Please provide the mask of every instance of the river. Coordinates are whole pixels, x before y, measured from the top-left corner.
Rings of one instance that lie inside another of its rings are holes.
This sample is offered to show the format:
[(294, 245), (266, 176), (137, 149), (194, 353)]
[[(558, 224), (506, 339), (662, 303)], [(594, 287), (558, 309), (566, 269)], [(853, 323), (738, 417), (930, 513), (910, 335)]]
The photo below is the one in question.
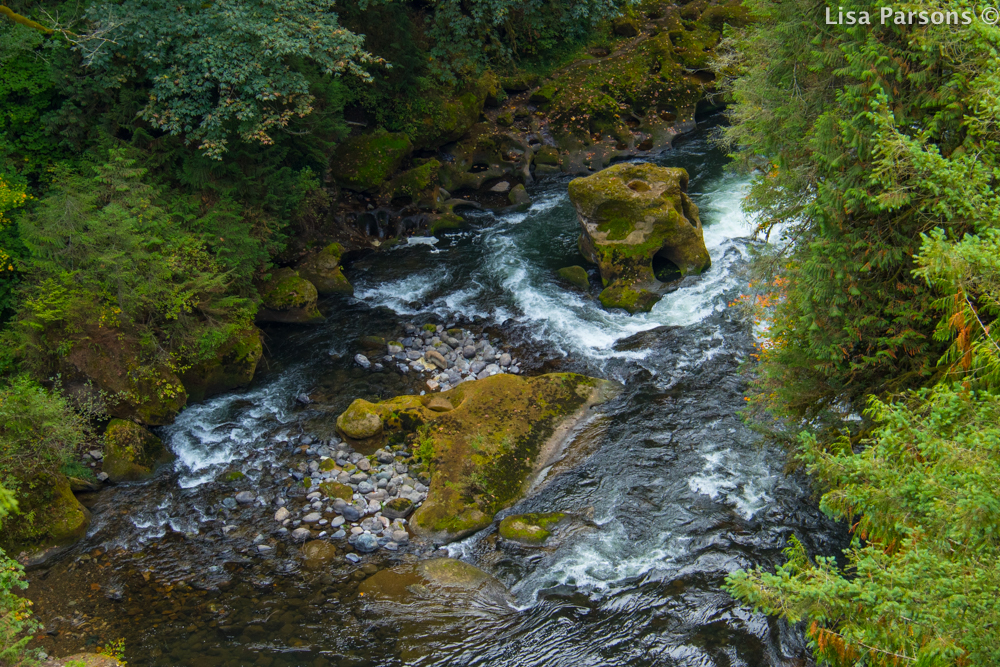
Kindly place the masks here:
[[(751, 228), (739, 209), (746, 181), (724, 172), (725, 158), (708, 143), (704, 128), (654, 161), (690, 171), (690, 194), (699, 207), (713, 267), (663, 298), (647, 315), (603, 311), (594, 295), (570, 290), (554, 278), (556, 269), (582, 262), (577, 249), (578, 223), (566, 193), (567, 177), (532, 186), (533, 205), (524, 213), (472, 213), (467, 227), (440, 238), (414, 240), (357, 260), (348, 271), (356, 296), (324, 302), (327, 323), (312, 328), (267, 328), (266, 353), (252, 386), (188, 407), (174, 424), (159, 431), (178, 459), (149, 482), (115, 487), (85, 499), (95, 517), (87, 539), (57, 561), (31, 573), (30, 594), (46, 627), (41, 646), (60, 655), (124, 637), (129, 665), (260, 666), (436, 665), (545, 666), (635, 665), (747, 667), (810, 664), (801, 631), (736, 604), (721, 588), (726, 573), (738, 568), (776, 564), (790, 535), (796, 534), (813, 553), (833, 554), (842, 546), (844, 529), (821, 516), (801, 475), (784, 473), (785, 453), (759, 439), (738, 416), (747, 388), (741, 369), (755, 348), (749, 326), (728, 305), (742, 290)], [(414, 604), (402, 609), (367, 602), (355, 593), (359, 582), (376, 569), (441, 554), (429, 544), (365, 556), (362, 569), (338, 556), (321, 568), (305, 569), (296, 546), (274, 539), (273, 504), (295, 456), (288, 444), (304, 437), (329, 438), (336, 415), (355, 397), (375, 399), (415, 390), (417, 378), (362, 370), (352, 363), (360, 335), (398, 336), (403, 323), (452, 323), (492, 334), (517, 348), (526, 373), (569, 370), (617, 380), (626, 387), (577, 437), (570, 456), (547, 475), (547, 483), (509, 511), (571, 511), (592, 517), (592, 528), (564, 536), (550, 549), (523, 549), (498, 539), (494, 527), (447, 547), (449, 555), (479, 566), (506, 584), (513, 602), (501, 608)], [(260, 494), (260, 504), (235, 507), (227, 498), (247, 487)], [(294, 398), (305, 391), (315, 402), (305, 407)], [(278, 542), (266, 557), (253, 546)]]

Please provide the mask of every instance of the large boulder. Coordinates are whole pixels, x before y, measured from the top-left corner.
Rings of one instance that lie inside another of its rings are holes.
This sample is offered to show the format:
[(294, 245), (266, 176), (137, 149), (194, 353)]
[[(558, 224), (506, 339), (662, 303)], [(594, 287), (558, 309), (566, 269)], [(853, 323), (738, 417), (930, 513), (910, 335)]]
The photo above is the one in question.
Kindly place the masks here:
[(551, 529), (568, 516), (561, 512), (551, 512), (549, 513), (539, 513), (512, 515), (503, 519), (498, 528), (499, 535), (505, 539), (528, 545), (540, 545), (551, 535)]
[(316, 287), (309, 281), (299, 276), (298, 272), (289, 268), (282, 268), (272, 272), (270, 280), (260, 287), (262, 302), (257, 314), (257, 320), (265, 322), (300, 323), (314, 323), (322, 320), (322, 316), (319, 312), (316, 305), (318, 294)]
[[(572, 426), (587, 416), (588, 408), (618, 393), (618, 384), (568, 372), (527, 378), (506, 373), (464, 383), (448, 391), (428, 396), (400, 396), (375, 404), (357, 399), (338, 420), (338, 427), (347, 434), (347, 427), (363, 423), (365, 428), (355, 432), (379, 435), (379, 430), (405, 434), (431, 478), (427, 498), (410, 519), (410, 528), (419, 536), (439, 542), (450, 542), (488, 526), (497, 512), (520, 500), (540, 470), (549, 465), (560, 451)], [(441, 399), (446, 399), (452, 410), (438, 410)]]
[(569, 195), (576, 208), (581, 226), (580, 250), (586, 258), (598, 265), (605, 288), (599, 298), (606, 307), (622, 307), (630, 312), (647, 311), (659, 300), (663, 286), (654, 276), (653, 259), (668, 260), (683, 275), (702, 272), (710, 266), (711, 260), (705, 245), (697, 207), (687, 194), (688, 174), (684, 169), (658, 167), (654, 165), (623, 163), (608, 168), (591, 176), (575, 179), (569, 183)]
[(343, 249), (339, 243), (333, 243), (319, 251), (310, 255), (301, 261), (296, 268), (299, 276), (313, 284), (319, 296), (339, 293), (353, 294), (353, 287), (344, 276), (340, 265)]
[(77, 500), (65, 475), (48, 472), (40, 472), (22, 481), (16, 492), (18, 503), (18, 514), (7, 517), (0, 528), (0, 548), (9, 553), (20, 553), (18, 559), (26, 566), (35, 565), (60, 552), (85, 536), (91, 519), (90, 512)]
[(335, 180), (342, 186), (358, 191), (375, 191), (391, 175), (398, 170), (404, 159), (414, 150), (410, 139), (403, 133), (375, 133), (351, 137), (336, 149), (330, 163), (330, 171)]
[(362, 440), (374, 437), (382, 433), (382, 420), (374, 404), (362, 399), (357, 399), (337, 418), (336, 423), (338, 430), (344, 435), (351, 439)]
[(251, 326), (235, 333), (216, 353), (212, 358), (197, 363), (181, 374), (181, 379), (189, 402), (196, 402), (231, 389), (249, 384), (253, 377), (263, 350), (260, 330)]
[(103, 469), (114, 482), (134, 481), (148, 479), (158, 465), (173, 460), (173, 456), (159, 438), (141, 426), (130, 421), (114, 419), (109, 423), (104, 435), (105, 444), (103, 463)]

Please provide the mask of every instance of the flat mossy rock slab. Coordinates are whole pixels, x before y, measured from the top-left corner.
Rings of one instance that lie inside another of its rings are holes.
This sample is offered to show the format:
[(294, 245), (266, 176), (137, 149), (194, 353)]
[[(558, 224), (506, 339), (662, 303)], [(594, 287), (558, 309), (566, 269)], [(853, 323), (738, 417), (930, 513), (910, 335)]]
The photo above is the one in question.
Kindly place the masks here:
[(114, 482), (136, 481), (150, 478), (158, 465), (173, 460), (173, 455), (164, 446), (159, 438), (138, 424), (126, 420), (112, 419), (104, 433), (105, 446), (104, 450), (103, 469)]
[(491, 575), (472, 565), (456, 559), (446, 558), (437, 558), (378, 571), (359, 585), (358, 590), (360, 596), (372, 601), (385, 601), (403, 604), (426, 603), (431, 600), (453, 604), (460, 601), (470, 602), (476, 598), (507, 604), (511, 599), (504, 586)]
[(339, 243), (333, 243), (303, 259), (296, 267), (299, 276), (312, 283), (320, 295), (326, 295), (342, 293), (347, 294), (353, 294), (353, 287), (343, 274), (341, 264), (340, 265), (343, 249)]
[(67, 657), (44, 663), (47, 667), (121, 667), (122, 663), (115, 658), (107, 655), (87, 653), (79, 653)]
[[(337, 420), (339, 428), (365, 419), (364, 433), (378, 434), (373, 415), (378, 416), (383, 431), (412, 433), (414, 451), (428, 467), (431, 476), (427, 499), (410, 518), (410, 528), (419, 536), (442, 543), (459, 539), (489, 525), (495, 513), (520, 499), (538, 472), (558, 454), (572, 428), (586, 417), (588, 408), (618, 394), (619, 384), (568, 372), (527, 378), (506, 373), (476, 381), (466, 382), (446, 392), (427, 396), (401, 396), (375, 404), (358, 400)], [(431, 409), (430, 404), (444, 398), (454, 407), (446, 412)]]
[(250, 328), (236, 333), (221, 347), (213, 358), (194, 365), (182, 374), (181, 378), (188, 397), (188, 402), (195, 402), (249, 384), (253, 377), (263, 351), (260, 330), (252, 326)]
[(551, 534), (551, 530), (557, 524), (566, 518), (566, 514), (562, 512), (551, 512), (549, 513), (539, 513), (512, 515), (505, 518), (501, 521), (498, 531), (502, 538), (528, 545), (541, 545)]
[(0, 548), (10, 554), (18, 554), (18, 560), (27, 567), (38, 565), (81, 539), (85, 536), (91, 520), (90, 512), (77, 500), (65, 475), (43, 472), (22, 481), (15, 494), (19, 505), (17, 513), (6, 518), (0, 528)]
[(352, 501), (354, 492), (348, 485), (333, 481), (325, 481), (319, 484), (320, 490), (329, 498), (340, 498), (350, 503)]
[(569, 183), (569, 195), (577, 211), (582, 230), (579, 245), (582, 254), (597, 265), (606, 288), (600, 300), (608, 307), (621, 307), (631, 312), (647, 311), (658, 301), (661, 284), (655, 278), (652, 265), (654, 256), (664, 257), (677, 266), (682, 275), (701, 272), (710, 267), (711, 260), (705, 244), (697, 207), (687, 194), (688, 174), (684, 169), (660, 167), (645, 163), (638, 164), (624, 163), (608, 168), (591, 176), (575, 179)]
[(316, 287), (309, 281), (299, 276), (298, 272), (289, 268), (281, 268), (272, 272), (270, 280), (260, 286), (259, 290), (262, 298), (262, 302), (257, 314), (257, 322), (303, 323), (316, 323), (323, 319), (316, 306), (318, 295)]
[(330, 162), (330, 170), (333, 177), (340, 185), (356, 191), (374, 191), (400, 167), (403, 161), (414, 149), (409, 137), (401, 133), (378, 133), (376, 134), (365, 134), (349, 138), (336, 149)]

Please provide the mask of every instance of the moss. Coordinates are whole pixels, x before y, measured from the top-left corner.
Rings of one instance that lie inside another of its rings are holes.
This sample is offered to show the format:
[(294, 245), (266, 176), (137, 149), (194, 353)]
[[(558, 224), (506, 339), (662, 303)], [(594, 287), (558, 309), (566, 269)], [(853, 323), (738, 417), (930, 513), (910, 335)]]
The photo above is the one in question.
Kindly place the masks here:
[(49, 547), (69, 545), (84, 537), (90, 522), (90, 512), (81, 505), (72, 492), (68, 478), (60, 474), (43, 472), (22, 480), (17, 490), (18, 512), (7, 518), (0, 528), (0, 546), (5, 552), (17, 554), (23, 547), (33, 551), (43, 551)]
[(412, 152), (413, 146), (410, 140), (405, 134), (395, 133), (377, 133), (355, 136), (342, 143), (336, 150), (330, 162), (331, 174), (338, 183), (345, 187), (360, 191), (374, 191), (393, 173), (399, 168), (405, 158)]
[(356, 399), (337, 419), (337, 428), (343, 434), (352, 439), (366, 439), (382, 434), (382, 422), (375, 405), (362, 399)]
[(335, 460), (331, 458), (325, 458), (320, 461), (319, 466), (319, 470), (323, 472), (329, 472), (335, 470), (337, 467)]
[(575, 374), (553, 374), (531, 378), (502, 374), (482, 380), (464, 383), (453, 389), (434, 395), (448, 400), (455, 409), (438, 412), (427, 407), (431, 397), (401, 396), (364, 409), (380, 413), (385, 429), (408, 432), (413, 446), (430, 474), (430, 490), (426, 501), (411, 518), (411, 525), (416, 532), (442, 540), (456, 539), (488, 525), (496, 512), (520, 498), (543, 444), (562, 420), (590, 401), (595, 402), (610, 383)]
[(429, 228), (430, 233), (434, 235), (442, 231), (449, 229), (453, 229), (461, 227), (465, 222), (464, 218), (452, 212), (440, 215), (434, 218), (431, 222)]
[(342, 272), (340, 264), (343, 252), (342, 246), (336, 242), (302, 260), (296, 268), (299, 277), (312, 283), (318, 294), (353, 293), (353, 288)]
[(323, 319), (316, 306), (318, 295), (316, 287), (309, 281), (300, 277), (297, 271), (286, 267), (273, 272), (270, 280), (261, 287), (262, 307), (258, 312), (258, 320), (294, 323), (305, 323), (318, 321)]
[(637, 289), (620, 281), (616, 281), (602, 291), (599, 296), (600, 303), (606, 308), (621, 308), (632, 314), (639, 312), (648, 312), (660, 300), (660, 295), (653, 293), (641, 288)]
[(550, 146), (543, 146), (534, 154), (534, 162), (537, 164), (554, 165), (558, 165), (560, 161), (558, 149)]
[(506, 91), (515, 93), (526, 91), (538, 84), (539, 78), (537, 74), (526, 72), (520, 72), (513, 75), (500, 78), (500, 86)]
[(221, 481), (228, 483), (238, 482), (245, 479), (246, 475), (240, 471), (232, 470), (228, 471), (221, 476)]
[(252, 327), (235, 332), (230, 338), (228, 342), (219, 348), (214, 357), (194, 365), (180, 376), (190, 402), (196, 402), (217, 394), (248, 384), (252, 379), (263, 350), (260, 332), (257, 328)]
[(421, 165), (398, 175), (383, 185), (381, 190), (383, 198), (387, 200), (405, 196), (411, 198), (425, 208), (433, 208), (436, 203), (438, 192), (438, 178), (441, 165), (439, 161), (432, 159)]
[(319, 486), (322, 493), (329, 498), (340, 498), (350, 503), (353, 498), (353, 491), (349, 486), (333, 481), (323, 481)]
[(162, 441), (143, 427), (129, 421), (114, 419), (109, 423), (104, 435), (105, 446), (104, 450), (103, 469), (114, 482), (143, 480), (151, 477), (157, 465), (171, 461), (174, 457), (163, 445)]
[(496, 118), (496, 123), (501, 127), (509, 127), (513, 125), (514, 119), (512, 111), (507, 110), (498, 114)]
[(426, 323), (421, 327), (425, 331), (432, 332), (436, 332), (437, 328), (437, 326), (431, 323)]
[(579, 266), (572, 266), (560, 269), (556, 272), (558, 276), (569, 283), (585, 291), (589, 289), (589, 278), (586, 270)]
[(530, 102), (538, 105), (544, 107), (552, 103), (553, 100), (559, 92), (559, 86), (553, 83), (548, 83), (532, 93), (529, 99)]
[(566, 513), (555, 512), (551, 513), (538, 513), (515, 515), (507, 517), (501, 521), (499, 528), (499, 535), (505, 539), (528, 544), (539, 544), (545, 541), (551, 533), (550, 528), (552, 528), (566, 517)]

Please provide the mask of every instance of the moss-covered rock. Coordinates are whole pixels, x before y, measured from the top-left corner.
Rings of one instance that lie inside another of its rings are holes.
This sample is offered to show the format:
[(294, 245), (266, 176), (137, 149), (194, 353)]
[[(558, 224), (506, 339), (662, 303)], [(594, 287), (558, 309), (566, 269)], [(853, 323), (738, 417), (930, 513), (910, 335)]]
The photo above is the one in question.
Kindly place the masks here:
[(382, 507), (382, 515), (390, 519), (406, 518), (412, 513), (415, 508), (413, 502), (408, 499), (399, 497), (391, 500)]
[(525, 187), (523, 184), (516, 184), (508, 194), (508, 200), (513, 208), (517, 210), (526, 210), (530, 207), (532, 200)]
[(342, 273), (341, 260), (343, 249), (339, 243), (333, 243), (303, 259), (296, 267), (299, 277), (312, 283), (319, 295), (326, 295), (340, 293), (353, 294), (353, 287)]
[(382, 186), (381, 195), (383, 202), (389, 202), (398, 198), (410, 198), (412, 202), (424, 209), (430, 210), (436, 207), (439, 189), (438, 184), (438, 176), (441, 165), (439, 161), (432, 159), (419, 166), (404, 172), (394, 177)]
[(558, 270), (557, 274), (560, 278), (584, 291), (589, 290), (589, 278), (586, 270), (579, 266), (572, 266), (563, 268)]
[(362, 399), (356, 399), (337, 419), (336, 424), (341, 433), (350, 438), (358, 440), (367, 439), (382, 434), (382, 420), (376, 405)]
[(533, 160), (536, 165), (558, 165), (560, 160), (558, 149), (551, 146), (543, 146), (536, 151)]
[(550, 536), (552, 528), (566, 517), (566, 513), (558, 512), (539, 513), (512, 515), (503, 519), (499, 526), (499, 533), (502, 538), (524, 544), (535, 545), (541, 544)]
[(316, 305), (318, 294), (316, 287), (309, 281), (299, 276), (298, 272), (289, 268), (282, 268), (272, 272), (270, 280), (260, 287), (262, 302), (257, 314), (257, 321), (292, 323), (314, 323), (322, 320), (322, 316), (319, 312)]
[(569, 185), (569, 193), (578, 214), (581, 226), (580, 248), (583, 255), (598, 266), (606, 289), (601, 298), (603, 303), (635, 312), (649, 310), (657, 300), (661, 285), (655, 278), (652, 266), (653, 258), (658, 255), (674, 263), (683, 275), (692, 272), (700, 273), (709, 267), (711, 262), (704, 240), (697, 207), (686, 194), (688, 176), (685, 170), (645, 164), (622, 163), (588, 177), (575, 179)]
[[(417, 455), (428, 467), (431, 481), (427, 499), (411, 517), (410, 526), (416, 534), (442, 542), (457, 539), (489, 525), (495, 513), (519, 499), (536, 472), (546, 464), (570, 424), (582, 418), (588, 406), (604, 401), (618, 391), (615, 383), (575, 374), (551, 374), (531, 378), (502, 374), (476, 381), (463, 383), (451, 390), (430, 396), (401, 396), (375, 404), (356, 400), (348, 411), (358, 415), (378, 414), (385, 430), (409, 432)], [(446, 398), (454, 409), (440, 412), (428, 407), (433, 398)], [(368, 432), (377, 433), (373, 421)]]
[(340, 185), (358, 191), (374, 191), (400, 167), (403, 161), (414, 149), (409, 137), (401, 133), (374, 133), (352, 137), (340, 145), (335, 151), (330, 163), (331, 174)]
[(414, 148), (428, 148), (459, 139), (478, 121), (491, 85), (491, 81), (482, 81), (451, 97), (433, 97), (429, 100), (435, 110), (421, 120), (411, 135)]
[(72, 544), (84, 537), (90, 522), (90, 512), (77, 500), (65, 475), (43, 471), (20, 481), (15, 493), (19, 506), (16, 514), (5, 519), (0, 530), (0, 545), (8, 554), (17, 554), (23, 547), (28, 553), (20, 560), (30, 565), (58, 549)]
[(301, 553), (304, 563), (305, 568), (309, 570), (318, 570), (329, 566), (331, 562), (335, 559), (338, 553), (337, 546), (326, 540), (310, 540), (303, 545)]
[(188, 402), (196, 402), (226, 391), (249, 384), (253, 377), (263, 351), (260, 330), (251, 326), (232, 335), (227, 343), (222, 346), (212, 358), (195, 364), (180, 376), (187, 394)]
[(104, 450), (103, 469), (109, 476), (112, 481), (118, 482), (142, 480), (151, 477), (157, 465), (171, 461), (174, 457), (164, 446), (160, 439), (141, 426), (130, 421), (114, 419), (109, 424), (104, 435), (105, 445)]
[(324, 481), (318, 486), (323, 494), (330, 498), (340, 498), (348, 502), (352, 501), (354, 492), (349, 486), (333, 481)]

